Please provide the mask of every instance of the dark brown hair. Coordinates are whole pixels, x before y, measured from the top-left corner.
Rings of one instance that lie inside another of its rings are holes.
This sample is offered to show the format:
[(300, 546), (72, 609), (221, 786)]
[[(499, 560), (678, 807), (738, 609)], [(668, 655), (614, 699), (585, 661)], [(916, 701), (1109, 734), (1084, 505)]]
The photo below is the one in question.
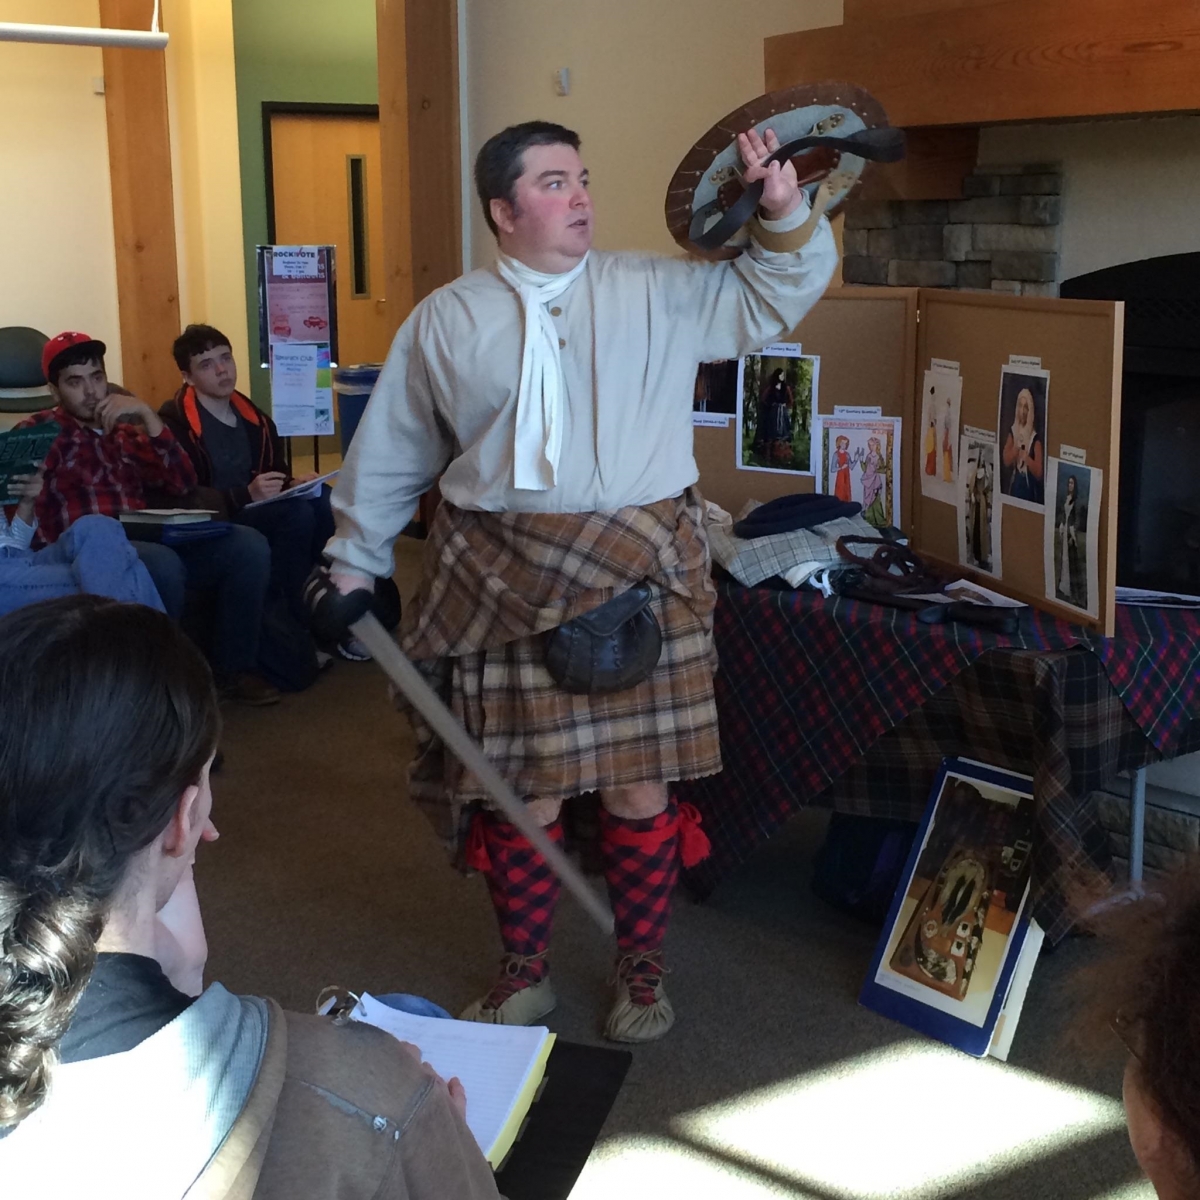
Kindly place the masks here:
[(499, 234), (490, 210), (490, 200), (502, 199), (513, 205), (515, 200), (515, 184), (524, 171), (524, 153), (530, 147), (540, 145), (567, 145), (578, 151), (581, 143), (577, 133), (560, 125), (542, 121), (531, 121), (509, 127), (489, 139), (478, 152), (474, 170), (475, 183), (485, 219), (493, 235)]
[(232, 349), (231, 344), (227, 336), (213, 326), (204, 324), (189, 324), (174, 341), (172, 351), (176, 365), (181, 372), (190, 372), (192, 358), (222, 347)]
[(183, 791), (199, 780), (219, 736), (219, 717), (210, 673), (202, 656), (164, 615), (143, 607), (82, 595), (32, 605), (0, 619), (0, 1126), (13, 1125), (32, 1113), (44, 1100), (57, 1049), (92, 970), (107, 911), (134, 854), (152, 842), (166, 826)]
[(1086, 977), (1102, 999), (1105, 1016), (1136, 1059), (1140, 1085), (1169, 1131), (1173, 1133), (1190, 1156), (1192, 1169), (1200, 1180), (1200, 859), (1193, 859), (1185, 869), (1149, 889), (1146, 896), (1130, 904), (1115, 903), (1088, 923), (1107, 946), (1108, 952)]

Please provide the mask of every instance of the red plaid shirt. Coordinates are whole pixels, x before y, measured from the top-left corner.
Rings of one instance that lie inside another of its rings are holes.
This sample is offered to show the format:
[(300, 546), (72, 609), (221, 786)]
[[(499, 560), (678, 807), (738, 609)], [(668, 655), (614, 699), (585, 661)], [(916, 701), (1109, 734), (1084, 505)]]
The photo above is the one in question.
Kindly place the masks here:
[(167, 427), (153, 439), (140, 426), (119, 423), (110, 434), (88, 429), (60, 407), (36, 414), (20, 423), (21, 428), (54, 420), (63, 428), (45, 460), (45, 484), (35, 506), (40, 541), (54, 543), (69, 525), (84, 515), (97, 514), (118, 517), (121, 512), (146, 508), (146, 489), (182, 497), (194, 488), (197, 478), (188, 456)]

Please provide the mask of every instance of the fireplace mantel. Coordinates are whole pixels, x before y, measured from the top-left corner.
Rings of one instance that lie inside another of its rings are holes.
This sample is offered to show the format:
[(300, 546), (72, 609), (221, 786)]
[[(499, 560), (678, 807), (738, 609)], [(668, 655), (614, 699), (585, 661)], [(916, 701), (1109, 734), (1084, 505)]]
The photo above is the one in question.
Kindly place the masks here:
[[(844, 79), (866, 88), (882, 103), (893, 125), (924, 131), (914, 139), (915, 158), (904, 171), (891, 171), (891, 195), (913, 198), (947, 198), (947, 158), (960, 158), (966, 174), (970, 131), (991, 124), (1200, 112), (1200, 1), (1187, 0), (846, 0), (844, 25), (777, 36), (765, 41), (765, 76), (769, 91), (813, 80)], [(935, 179), (926, 178), (922, 160), (932, 157), (940, 162)]]

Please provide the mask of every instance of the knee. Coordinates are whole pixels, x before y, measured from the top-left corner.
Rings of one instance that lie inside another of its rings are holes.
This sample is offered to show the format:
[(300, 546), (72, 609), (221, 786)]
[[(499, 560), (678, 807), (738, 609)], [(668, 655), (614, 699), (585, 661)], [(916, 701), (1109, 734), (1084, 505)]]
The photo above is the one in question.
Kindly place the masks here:
[(668, 807), (668, 791), (666, 783), (644, 783), (606, 790), (602, 795), (602, 806), (613, 816), (629, 820), (651, 819), (663, 812)]
[(551, 825), (557, 821), (561, 811), (562, 799), (540, 799), (529, 801), (525, 807), (529, 814), (540, 826), (545, 827)]
[(266, 579), (270, 569), (270, 547), (267, 538), (258, 530), (245, 526), (235, 526), (227, 536), (231, 560), (239, 573), (257, 574)]

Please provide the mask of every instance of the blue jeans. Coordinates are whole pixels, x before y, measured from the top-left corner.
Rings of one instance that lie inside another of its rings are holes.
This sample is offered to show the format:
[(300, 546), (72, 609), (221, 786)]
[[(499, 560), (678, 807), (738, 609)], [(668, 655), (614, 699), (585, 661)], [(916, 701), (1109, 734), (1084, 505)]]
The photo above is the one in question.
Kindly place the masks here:
[(311, 499), (291, 499), (243, 510), (235, 517), (236, 521), (261, 532), (269, 543), (271, 560), (270, 597), (284, 599), (292, 616), (306, 629), (309, 623), (309, 615), (303, 600), (303, 588), (308, 576), (334, 532), (334, 522), (330, 506), (330, 488), (323, 485), (320, 495)]
[(255, 670), (270, 570), (270, 552), (265, 538), (253, 529), (235, 526), (226, 535), (170, 547), (158, 543), (135, 541), (131, 543), (153, 579), (169, 616), (178, 621), (182, 615), (186, 590), (212, 592), (215, 598), (212, 655), (214, 671), (228, 676)]
[(39, 601), (82, 593), (92, 593), (125, 602), (142, 604), (162, 612), (164, 605), (150, 575), (139, 559), (119, 522), (107, 516), (91, 515), (80, 518), (51, 545), (35, 552), (8, 547), (0, 548), (0, 615)]

